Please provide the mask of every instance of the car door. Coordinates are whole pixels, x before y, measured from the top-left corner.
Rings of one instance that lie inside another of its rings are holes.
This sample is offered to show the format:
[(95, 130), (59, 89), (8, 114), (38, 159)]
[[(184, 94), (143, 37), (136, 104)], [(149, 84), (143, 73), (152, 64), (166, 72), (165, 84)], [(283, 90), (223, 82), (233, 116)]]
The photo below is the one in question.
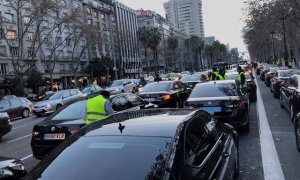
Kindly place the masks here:
[(118, 112), (130, 109), (131, 107), (132, 109), (132, 107), (125, 97), (122, 95), (118, 95), (120, 96), (116, 96), (111, 99), (110, 99), (112, 106), (112, 108), (113, 110)]
[(72, 100), (70, 92), (70, 90), (64, 90), (62, 93), (62, 103), (64, 104), (71, 101)]
[(145, 108), (145, 104), (143, 100), (138, 96), (133, 94), (126, 94), (125, 97), (131, 105), (133, 107), (129, 109), (132, 110), (138, 110), (143, 109)]
[(1, 100), (0, 103), (0, 112), (7, 112), (10, 117), (12, 114), (10, 107), (10, 104), (8, 100)]
[(288, 107), (289, 105), (289, 92), (288, 88), (290, 85), (292, 81), (292, 78), (289, 78), (284, 84), (281, 89), (281, 96), (283, 105), (287, 108), (290, 108)]
[[(71, 100), (75, 100), (75, 99), (79, 98), (79, 91), (77, 90), (70, 90), (70, 98)], [(93, 88), (94, 90), (94, 87)]]
[[(184, 136), (185, 136), (184, 147), (185, 145), (184, 155), (185, 165), (186, 163), (185, 172), (185, 176), (187, 176), (182, 179), (215, 179), (219, 174), (218, 170), (221, 168), (224, 161), (225, 156), (221, 156), (224, 151), (224, 144), (226, 141), (226, 137), (222, 131), (218, 127), (218, 122), (212, 118), (212, 116), (207, 113), (202, 113), (194, 118), (191, 123), (187, 125)], [(226, 156), (227, 159), (230, 156)]]
[(293, 76), (290, 79), (289, 85), (286, 89), (286, 94), (285, 92), (286, 98), (286, 102), (285, 106), (289, 109), (290, 109), (290, 105), (294, 100), (294, 95), (296, 90), (297, 84), (297, 77)]
[(9, 99), (10, 107), (11, 117), (18, 117), (22, 115), (23, 108), (22, 107), (21, 101), (18, 99)]

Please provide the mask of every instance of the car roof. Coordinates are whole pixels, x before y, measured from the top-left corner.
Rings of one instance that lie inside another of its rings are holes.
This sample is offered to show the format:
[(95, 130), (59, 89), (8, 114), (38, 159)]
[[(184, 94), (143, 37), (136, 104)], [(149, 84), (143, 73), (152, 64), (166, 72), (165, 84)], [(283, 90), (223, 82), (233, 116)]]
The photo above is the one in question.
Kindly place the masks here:
[[(185, 122), (191, 119), (195, 114), (204, 111), (192, 109), (147, 109), (145, 110), (134, 111), (118, 113), (111, 116), (104, 120), (96, 122), (82, 128), (80, 132), (84, 134), (84, 136), (140, 136), (163, 137), (174, 137), (180, 125)], [(121, 127), (124, 127), (121, 132)]]

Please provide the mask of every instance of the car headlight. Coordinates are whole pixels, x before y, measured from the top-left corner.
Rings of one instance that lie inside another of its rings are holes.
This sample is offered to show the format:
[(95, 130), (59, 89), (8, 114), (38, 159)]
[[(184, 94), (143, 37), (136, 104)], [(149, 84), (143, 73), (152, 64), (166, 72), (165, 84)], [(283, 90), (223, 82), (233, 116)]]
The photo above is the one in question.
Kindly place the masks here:
[(120, 91), (119, 87), (118, 89), (112, 90), (115, 91)]
[(140, 93), (143, 89), (144, 88), (138, 88), (138, 90)]
[(44, 107), (49, 108), (53, 107), (49, 104), (48, 104)]

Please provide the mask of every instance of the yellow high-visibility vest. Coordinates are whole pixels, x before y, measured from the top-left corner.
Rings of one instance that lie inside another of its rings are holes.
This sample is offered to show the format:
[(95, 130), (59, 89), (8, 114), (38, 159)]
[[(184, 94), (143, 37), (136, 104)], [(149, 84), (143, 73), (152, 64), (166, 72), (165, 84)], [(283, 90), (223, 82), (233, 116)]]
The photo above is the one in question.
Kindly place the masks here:
[(86, 104), (87, 110), (87, 111), (85, 123), (88, 124), (93, 123), (91, 122), (99, 121), (106, 118), (108, 115), (108, 114), (105, 109), (105, 104), (107, 100), (103, 96), (99, 95), (100, 96), (97, 96), (87, 100), (87, 106)]
[[(247, 81), (246, 76), (244, 72), (240, 72), (238, 76), (238, 79), (237, 79), (240, 83), (242, 87), (247, 88)], [(241, 74), (244, 74), (245, 80), (244, 84), (241, 84)]]

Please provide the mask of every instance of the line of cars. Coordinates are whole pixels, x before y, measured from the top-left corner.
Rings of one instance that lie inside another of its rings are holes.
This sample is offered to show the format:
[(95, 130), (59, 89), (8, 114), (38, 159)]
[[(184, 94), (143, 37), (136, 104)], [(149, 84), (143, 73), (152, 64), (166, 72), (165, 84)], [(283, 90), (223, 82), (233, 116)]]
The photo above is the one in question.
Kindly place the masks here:
[[(116, 113), (104, 120), (86, 126), (84, 122), (86, 111), (86, 99), (89, 95), (76, 99), (71, 100), (59, 108), (42, 122), (33, 127), (31, 145), (34, 157), (42, 160), (24, 179), (48, 179), (60, 179), (65, 176), (69, 179), (94, 179), (101, 176), (107, 179), (120, 179), (120, 174), (111, 175), (111, 171), (116, 168), (121, 170), (122, 179), (170, 179), (233, 179), (239, 173), (238, 136), (234, 128), (249, 131), (249, 97), (239, 89), (234, 80), (207, 82), (199, 79), (196, 83), (186, 84), (180, 81), (165, 81), (149, 83), (138, 94), (126, 93), (121, 93), (110, 97), (111, 104)], [(78, 174), (83, 162), (93, 163), (92, 167), (104, 167), (97, 170), (89, 167), (83, 171), (90, 173)], [(157, 107), (162, 108), (177, 107), (185, 107), (185, 109), (152, 109)], [(72, 166), (65, 165), (72, 160), (79, 161)], [(124, 166), (130, 161), (132, 166)], [(61, 94), (60, 99), (65, 99)]]
[(294, 123), (294, 127), (296, 139), (296, 147), (300, 153), (300, 69), (289, 69), (285, 67), (278, 67), (271, 65), (263, 64), (259, 66), (258, 74), (261, 76), (261, 80), (268, 81), (270, 82), (265, 82), (266, 86), (270, 88), (270, 92), (273, 93), (274, 98), (279, 98), (279, 103), (281, 108), (285, 108), (289, 112), (290, 120)]

